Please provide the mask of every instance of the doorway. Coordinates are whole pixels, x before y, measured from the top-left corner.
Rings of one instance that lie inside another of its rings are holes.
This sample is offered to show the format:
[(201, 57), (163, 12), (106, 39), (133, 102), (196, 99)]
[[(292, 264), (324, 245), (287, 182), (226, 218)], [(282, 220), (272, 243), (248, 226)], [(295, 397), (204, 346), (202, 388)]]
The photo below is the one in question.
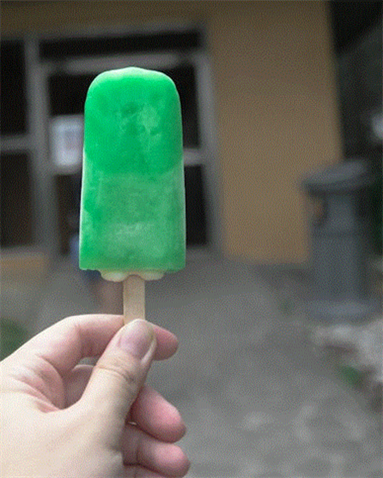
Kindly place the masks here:
[[(190, 51), (168, 52), (143, 51), (148, 41), (149, 34), (137, 36), (134, 50), (124, 54), (120, 51), (112, 56), (99, 56), (97, 50), (93, 50), (88, 46), (92, 39), (80, 44), (81, 48), (86, 48), (93, 53), (83, 57), (63, 58), (57, 55), (69, 48), (67, 53), (78, 52), (71, 43), (64, 43), (62, 50), (58, 39), (54, 44), (54, 48), (45, 43), (41, 51), (50, 58), (41, 59), (45, 100), (48, 131), (48, 154), (50, 163), (54, 163), (57, 130), (51, 126), (58, 120), (69, 125), (82, 118), (87, 90), (92, 80), (102, 71), (130, 66), (137, 66), (162, 71), (173, 79), (180, 95), (182, 114), (185, 173), (187, 247), (206, 247), (210, 242), (208, 211), (211, 207), (209, 200), (206, 162), (211, 159), (210, 149), (205, 138), (203, 123), (212, 122), (211, 118), (206, 118), (206, 111), (212, 111), (202, 104), (204, 96), (204, 84), (208, 80), (204, 66), (207, 60), (201, 51), (202, 46), (189, 31), (189, 39), (180, 31), (180, 42), (190, 41), (192, 46)], [(79, 206), (81, 179), (81, 164), (61, 164), (55, 163), (51, 169), (54, 177), (52, 182), (56, 199), (56, 215), (59, 253), (68, 254), (71, 236), (77, 232), (79, 220)], [(103, 53), (110, 47), (110, 38), (103, 39), (98, 36), (95, 46)], [(176, 43), (176, 36), (162, 37), (165, 48), (166, 42)], [(81, 156), (82, 144), (78, 144), (78, 155)], [(121, 50), (121, 44), (116, 41), (116, 47)]]
[[(66, 165), (56, 168), (54, 185), (57, 202), (57, 213), (60, 253), (65, 254), (69, 252), (70, 237), (78, 232), (81, 181), (80, 180), (81, 170), (72, 167), (68, 173)], [(63, 120), (67, 118), (69, 122), (73, 117), (77, 117), (83, 113), (87, 89), (96, 74), (72, 74), (60, 72), (52, 74), (48, 79), (49, 111), (49, 123), (59, 117)], [(195, 160), (190, 162), (186, 156), (185, 167), (185, 181), (187, 220), (187, 246), (205, 246), (208, 242), (204, 174), (202, 161)], [(198, 150), (200, 142), (197, 118), (198, 118), (195, 78), (193, 65), (187, 64), (168, 69), (162, 67), (162, 71), (172, 78), (175, 83), (180, 94), (183, 120), (183, 140), (184, 148), (188, 150)], [(79, 155), (82, 150), (82, 144), (79, 144)], [(50, 138), (50, 145), (54, 144), (53, 138)], [(50, 128), (50, 135), (54, 134), (54, 130)], [(51, 146), (50, 155), (54, 153)]]

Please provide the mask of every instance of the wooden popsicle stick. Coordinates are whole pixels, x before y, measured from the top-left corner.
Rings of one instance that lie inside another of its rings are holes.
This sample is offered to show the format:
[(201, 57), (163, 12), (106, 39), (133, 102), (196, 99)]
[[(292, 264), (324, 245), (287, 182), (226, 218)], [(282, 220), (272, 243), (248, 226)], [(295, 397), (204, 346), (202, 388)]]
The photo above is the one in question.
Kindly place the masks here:
[(129, 322), (134, 319), (140, 318), (141, 319), (145, 319), (145, 280), (141, 277), (137, 275), (129, 275), (128, 278), (124, 280), (123, 287), (123, 310), (124, 322), (125, 324)]

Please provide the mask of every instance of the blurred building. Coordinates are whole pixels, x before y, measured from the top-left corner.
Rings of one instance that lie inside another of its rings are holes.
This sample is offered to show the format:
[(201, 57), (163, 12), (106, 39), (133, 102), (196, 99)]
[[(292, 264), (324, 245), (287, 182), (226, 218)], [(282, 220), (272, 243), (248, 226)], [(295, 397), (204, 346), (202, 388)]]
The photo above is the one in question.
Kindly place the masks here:
[(133, 65), (162, 70), (173, 78), (180, 92), (183, 115), (189, 246), (210, 247), (232, 257), (261, 262), (298, 263), (307, 260), (307, 238), (304, 201), (299, 186), (301, 176), (325, 163), (338, 161), (344, 153), (336, 68), (340, 47), (334, 41), (331, 24), (331, 9), (326, 1), (242, 1), (92, 1), (21, 2), (2, 1), (1, 81), (2, 85), (2, 150), (1, 161), (2, 183), (1, 239), (3, 248), (39, 246), (53, 255), (68, 253), (70, 236), (75, 232), (81, 159), (82, 112), (87, 89), (94, 76), (103, 70)]

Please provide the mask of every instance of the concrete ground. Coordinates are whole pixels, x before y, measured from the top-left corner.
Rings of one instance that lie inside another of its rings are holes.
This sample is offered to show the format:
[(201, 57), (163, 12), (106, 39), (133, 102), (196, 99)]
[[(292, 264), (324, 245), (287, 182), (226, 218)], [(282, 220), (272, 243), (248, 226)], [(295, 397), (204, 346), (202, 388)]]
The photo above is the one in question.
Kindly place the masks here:
[[(381, 422), (379, 413), (372, 410), (362, 396), (339, 379), (327, 358), (314, 347), (310, 337), (310, 321), (305, 317), (302, 299), (305, 286), (303, 276), (283, 275), (276, 269), (254, 267), (205, 255), (192, 255), (185, 270), (147, 284), (147, 318), (173, 331), (180, 338), (180, 348), (175, 358), (163, 363), (155, 363), (148, 381), (180, 409), (189, 430), (181, 444), (192, 461), (189, 478), (279, 478), (306, 478), (317, 477), (340, 478), (382, 478)], [(66, 315), (95, 312), (97, 306), (79, 273), (63, 261), (49, 278), (41, 300), (35, 332)]]

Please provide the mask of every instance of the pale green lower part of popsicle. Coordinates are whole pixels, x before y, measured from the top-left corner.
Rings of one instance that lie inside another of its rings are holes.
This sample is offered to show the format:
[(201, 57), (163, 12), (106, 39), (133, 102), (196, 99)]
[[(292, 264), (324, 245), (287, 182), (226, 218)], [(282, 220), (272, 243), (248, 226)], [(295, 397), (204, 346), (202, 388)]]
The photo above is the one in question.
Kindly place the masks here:
[[(161, 175), (152, 180), (133, 174), (109, 177), (98, 172), (99, 177), (90, 182), (95, 185), (83, 199), (82, 218), (82, 233), (80, 237), (80, 248), (82, 252), (80, 259), (80, 268), (110, 271), (163, 271), (170, 272), (180, 270), (184, 265), (185, 248), (184, 250), (185, 220), (181, 207), (183, 203), (183, 193), (179, 184), (181, 172), (178, 168)], [(91, 201), (92, 215), (87, 213), (87, 198)], [(96, 198), (100, 198), (99, 208)], [(85, 238), (97, 238), (89, 241)], [(149, 211), (146, 216), (142, 211)], [(106, 210), (104, 204), (110, 205)], [(155, 217), (151, 211), (156, 211)]]
[(164, 272), (154, 271), (131, 271), (127, 272), (115, 271), (105, 271), (101, 270), (100, 272), (103, 279), (114, 282), (122, 282), (126, 280), (130, 276), (139, 276), (145, 281), (159, 280), (164, 276)]

